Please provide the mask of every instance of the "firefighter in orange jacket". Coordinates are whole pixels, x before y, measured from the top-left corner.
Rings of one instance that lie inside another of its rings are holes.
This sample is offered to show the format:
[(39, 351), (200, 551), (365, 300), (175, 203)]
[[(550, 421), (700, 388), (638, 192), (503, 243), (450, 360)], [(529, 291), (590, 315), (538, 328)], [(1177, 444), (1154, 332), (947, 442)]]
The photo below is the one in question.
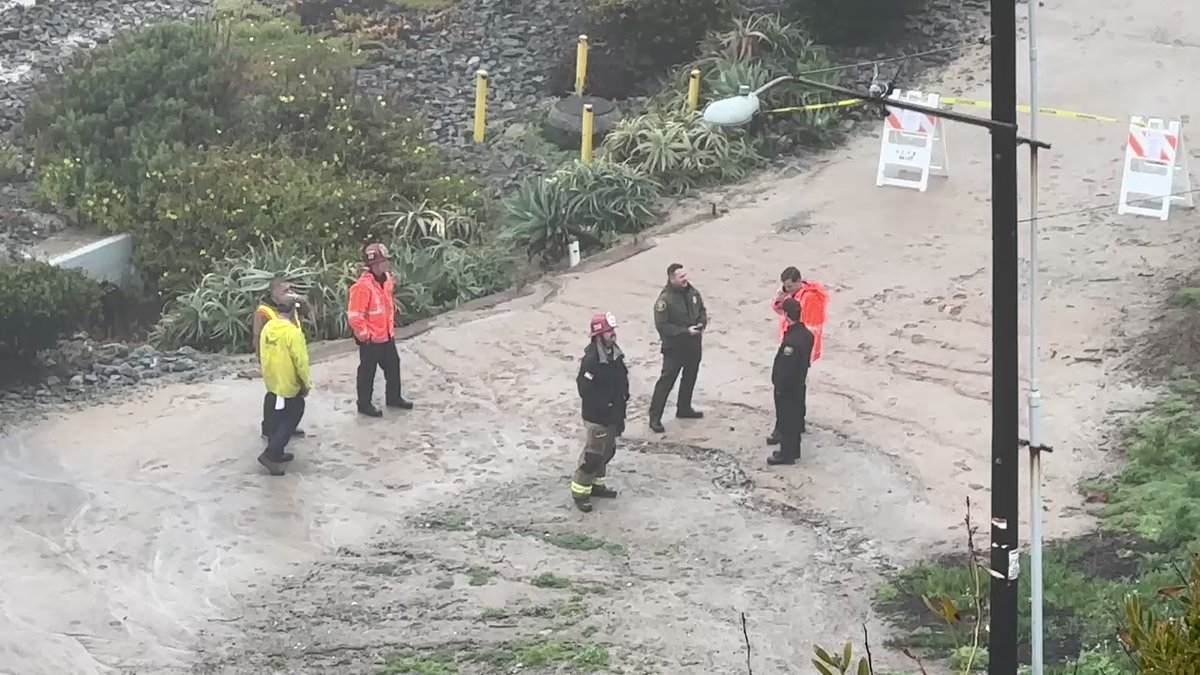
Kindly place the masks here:
[(395, 343), (395, 318), (394, 279), (390, 272), (389, 253), (382, 243), (370, 243), (363, 248), (364, 271), (350, 288), (347, 315), (348, 321), (359, 349), (360, 362), (357, 373), (357, 408), (359, 413), (372, 417), (381, 417), (382, 413), (372, 402), (376, 368), (383, 370), (385, 382), (385, 402), (388, 407), (412, 409), (413, 404), (401, 396), (400, 358)]
[[(825, 289), (816, 282), (803, 280), (800, 271), (795, 266), (789, 266), (783, 270), (780, 276), (782, 287), (773, 302), (773, 311), (780, 316), (780, 338), (782, 342), (789, 327), (793, 322), (786, 316), (783, 306), (788, 298), (796, 300), (802, 308), (801, 320), (809, 329), (813, 336), (810, 364), (816, 362), (821, 356), (822, 337), (825, 320), (827, 297)], [(768, 445), (780, 444), (779, 418), (781, 413), (777, 408), (775, 425), (767, 440)], [(806, 431), (806, 422), (802, 419), (800, 423), (801, 434)]]

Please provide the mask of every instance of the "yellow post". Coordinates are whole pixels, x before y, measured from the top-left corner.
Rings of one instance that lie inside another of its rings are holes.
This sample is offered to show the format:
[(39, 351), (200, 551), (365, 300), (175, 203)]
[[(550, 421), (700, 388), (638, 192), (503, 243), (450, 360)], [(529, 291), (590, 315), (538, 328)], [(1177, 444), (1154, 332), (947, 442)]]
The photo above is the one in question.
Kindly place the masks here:
[(476, 74), (475, 112), (474, 115), (474, 143), (482, 143), (485, 138), (485, 131), (487, 100), (488, 80), (487, 70), (479, 69)]
[(687, 98), (687, 112), (694, 112), (698, 107), (700, 91), (700, 81), (701, 71), (697, 69), (693, 69), (690, 74)]
[(587, 35), (579, 35), (577, 43), (577, 52), (575, 82), (575, 95), (582, 96), (584, 92), (586, 80), (589, 43)]
[(582, 162), (587, 163), (591, 161), (593, 152), (594, 118), (593, 104), (586, 104), (583, 106), (581, 130), (581, 145), (580, 158)]

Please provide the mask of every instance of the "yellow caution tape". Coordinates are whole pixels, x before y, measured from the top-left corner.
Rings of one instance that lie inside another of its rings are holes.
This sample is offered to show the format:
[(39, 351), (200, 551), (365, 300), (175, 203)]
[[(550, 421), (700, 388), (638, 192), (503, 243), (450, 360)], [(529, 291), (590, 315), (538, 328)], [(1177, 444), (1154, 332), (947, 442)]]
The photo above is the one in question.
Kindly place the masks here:
[[(1038, 113), (1061, 117), (1107, 122), (1121, 122), (1122, 120), (1104, 116), (1045, 107), (1038, 107)], [(963, 105), (984, 108), (990, 108), (992, 104), (988, 101), (949, 97), (939, 99), (943, 103), (954, 105)], [(1030, 105), (1018, 105), (1017, 109), (1022, 112), (1030, 113)]]
[[(1114, 123), (1124, 121), (1118, 119), (1105, 116), (1046, 107), (1039, 107), (1038, 110), (1040, 114), (1062, 117)], [(849, 106), (864, 103), (864, 99), (845, 99), (834, 102), (773, 109), (763, 112), (770, 113), (799, 112)], [(991, 105), (990, 101), (951, 97), (940, 98), (941, 103), (952, 105), (962, 105), (990, 109)], [(1021, 104), (1017, 106), (1018, 110), (1026, 113), (1030, 112), (1030, 106)]]
[(814, 104), (792, 107), (780, 108), (768, 110), (763, 112), (770, 113), (795, 112), (825, 109), (837, 107), (844, 107), (864, 103), (863, 99), (854, 98), (852, 99), (845, 99), (828, 103)]

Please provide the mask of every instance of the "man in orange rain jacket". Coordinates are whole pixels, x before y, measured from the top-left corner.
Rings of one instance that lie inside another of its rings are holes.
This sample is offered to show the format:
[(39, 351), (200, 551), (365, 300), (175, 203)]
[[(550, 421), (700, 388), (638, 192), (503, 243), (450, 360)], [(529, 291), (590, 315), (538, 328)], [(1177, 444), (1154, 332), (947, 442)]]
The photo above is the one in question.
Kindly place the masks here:
[(372, 417), (382, 417), (382, 412), (373, 405), (372, 398), (376, 368), (383, 370), (385, 382), (385, 402), (388, 407), (412, 409), (413, 404), (401, 396), (400, 358), (394, 341), (395, 331), (395, 318), (394, 279), (390, 272), (388, 249), (382, 243), (370, 243), (363, 248), (364, 271), (349, 289), (347, 318), (359, 348), (360, 362), (357, 373), (357, 408), (359, 413)]
[[(783, 302), (789, 298), (795, 299), (801, 305), (801, 321), (813, 334), (813, 344), (810, 363), (814, 363), (820, 358), (821, 352), (823, 329), (826, 318), (827, 294), (824, 288), (817, 282), (803, 280), (800, 271), (795, 266), (788, 266), (780, 275), (782, 286), (773, 303), (773, 311), (780, 316), (780, 339), (782, 340), (787, 330), (789, 323), (783, 309)], [(775, 426), (767, 439), (768, 446), (780, 443), (779, 420), (779, 413), (777, 409)], [(805, 421), (801, 420), (801, 432), (806, 431)]]

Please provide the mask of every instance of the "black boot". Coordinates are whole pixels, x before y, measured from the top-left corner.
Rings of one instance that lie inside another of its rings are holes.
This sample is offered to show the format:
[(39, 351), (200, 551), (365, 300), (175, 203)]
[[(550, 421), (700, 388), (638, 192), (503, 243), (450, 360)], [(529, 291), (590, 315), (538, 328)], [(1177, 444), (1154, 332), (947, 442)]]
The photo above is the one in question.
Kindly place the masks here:
[(778, 430), (774, 429), (766, 439), (766, 445), (777, 445), (781, 443), (781, 436)]
[(363, 415), (370, 417), (376, 417), (374, 418), (382, 417), (382, 411), (369, 404), (358, 406), (358, 412)]
[(592, 486), (591, 495), (592, 497), (603, 498), (616, 498), (619, 492), (604, 485), (596, 484)]
[(414, 406), (412, 402), (401, 397), (397, 399), (386, 403), (387, 407), (393, 407), (407, 410), (411, 410)]
[(593, 508), (589, 495), (573, 494), (573, 501), (577, 509), (586, 513), (591, 512)]
[(777, 452), (770, 455), (767, 459), (767, 464), (772, 466), (779, 465), (793, 465), (797, 462), (795, 458), (785, 457)]
[(284, 452), (280, 454), (279, 463), (285, 463), (293, 461), (295, 457), (293, 453), (289, 452)]
[(677, 410), (676, 417), (682, 419), (702, 419), (705, 415), (701, 412), (689, 407), (690, 408)]
[(274, 476), (281, 476), (285, 473), (283, 468), (280, 463), (268, 457), (265, 452), (258, 457), (258, 462), (262, 465)]
[(657, 433), (665, 433), (665, 429), (660, 419), (656, 419), (652, 418), (649, 423), (649, 428), (653, 431)]

